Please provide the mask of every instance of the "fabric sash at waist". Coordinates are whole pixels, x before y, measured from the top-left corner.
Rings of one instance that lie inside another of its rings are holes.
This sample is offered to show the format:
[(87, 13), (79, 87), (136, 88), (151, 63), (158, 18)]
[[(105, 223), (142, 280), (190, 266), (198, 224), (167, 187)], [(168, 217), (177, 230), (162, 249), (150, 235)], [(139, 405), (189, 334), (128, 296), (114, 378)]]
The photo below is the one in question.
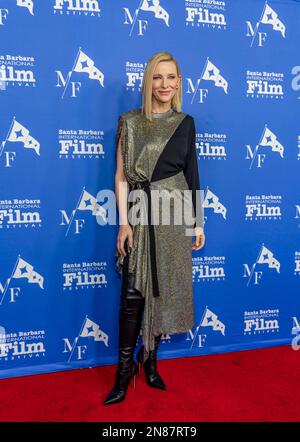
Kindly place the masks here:
[(149, 231), (150, 249), (151, 274), (152, 279), (153, 295), (155, 297), (159, 297), (159, 287), (157, 274), (156, 257), (155, 231), (154, 226), (151, 221), (152, 205), (151, 197), (150, 180), (146, 180), (142, 181), (136, 182), (132, 189), (144, 189), (147, 195), (148, 203), (148, 227)]

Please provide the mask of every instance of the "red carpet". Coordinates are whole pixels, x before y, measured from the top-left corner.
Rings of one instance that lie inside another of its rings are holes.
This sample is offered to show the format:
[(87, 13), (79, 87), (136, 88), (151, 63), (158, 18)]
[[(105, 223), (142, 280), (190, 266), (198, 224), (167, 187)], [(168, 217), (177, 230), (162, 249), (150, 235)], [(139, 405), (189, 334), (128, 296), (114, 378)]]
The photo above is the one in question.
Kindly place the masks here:
[(0, 421), (12, 422), (17, 421), (96, 421), (100, 422), (105, 421), (166, 421), (170, 422), (209, 421), (260, 421), (267, 422), (300, 420), (300, 351), (294, 351), (290, 346), (286, 346), (230, 353), (159, 361), (158, 365), (160, 373), (168, 387), (167, 391), (155, 390), (147, 385), (143, 373), (137, 380), (136, 390), (130, 385), (125, 402), (103, 407), (102, 402), (113, 384), (116, 366), (109, 366), (36, 375), (0, 380), (1, 391), (0, 412)]

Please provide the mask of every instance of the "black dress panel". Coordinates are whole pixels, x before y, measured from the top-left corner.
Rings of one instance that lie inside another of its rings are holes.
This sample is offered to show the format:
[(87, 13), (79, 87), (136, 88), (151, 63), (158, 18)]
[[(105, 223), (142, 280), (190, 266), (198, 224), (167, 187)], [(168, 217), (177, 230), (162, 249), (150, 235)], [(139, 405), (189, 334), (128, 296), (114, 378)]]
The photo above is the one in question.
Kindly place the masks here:
[[(196, 152), (195, 135), (195, 127), (194, 118), (188, 114), (186, 116), (176, 129), (174, 133), (168, 141), (157, 162), (152, 174), (151, 181), (161, 180), (170, 177), (174, 175), (182, 170), (186, 179), (188, 187), (191, 191), (194, 210), (196, 214), (196, 210), (197, 190), (200, 191), (200, 182), (198, 168), (198, 164)], [(197, 213), (196, 221), (194, 227), (196, 226), (203, 227), (202, 209), (200, 212), (201, 213)], [(201, 201), (199, 207), (202, 208)]]

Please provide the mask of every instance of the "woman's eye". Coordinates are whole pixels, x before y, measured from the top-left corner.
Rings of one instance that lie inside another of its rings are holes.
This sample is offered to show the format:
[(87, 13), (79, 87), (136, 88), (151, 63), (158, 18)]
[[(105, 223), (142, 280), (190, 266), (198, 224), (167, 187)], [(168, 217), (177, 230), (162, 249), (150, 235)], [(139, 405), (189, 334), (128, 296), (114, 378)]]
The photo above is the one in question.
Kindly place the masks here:
[[(174, 74), (173, 76), (171, 76), (168, 78), (174, 79), (175, 78)], [(153, 77), (153, 79), (159, 79), (162, 77)]]

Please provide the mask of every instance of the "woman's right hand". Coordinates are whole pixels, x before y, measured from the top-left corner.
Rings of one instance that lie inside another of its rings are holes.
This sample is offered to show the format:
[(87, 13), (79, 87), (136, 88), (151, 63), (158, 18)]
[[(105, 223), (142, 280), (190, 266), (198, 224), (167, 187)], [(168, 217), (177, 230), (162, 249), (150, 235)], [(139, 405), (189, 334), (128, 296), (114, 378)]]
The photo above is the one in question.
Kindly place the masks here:
[(126, 239), (128, 239), (128, 246), (131, 248), (133, 245), (133, 234), (132, 229), (130, 225), (121, 225), (119, 229), (119, 231), (117, 239), (117, 248), (118, 252), (124, 256), (126, 256), (126, 254), (124, 246)]

